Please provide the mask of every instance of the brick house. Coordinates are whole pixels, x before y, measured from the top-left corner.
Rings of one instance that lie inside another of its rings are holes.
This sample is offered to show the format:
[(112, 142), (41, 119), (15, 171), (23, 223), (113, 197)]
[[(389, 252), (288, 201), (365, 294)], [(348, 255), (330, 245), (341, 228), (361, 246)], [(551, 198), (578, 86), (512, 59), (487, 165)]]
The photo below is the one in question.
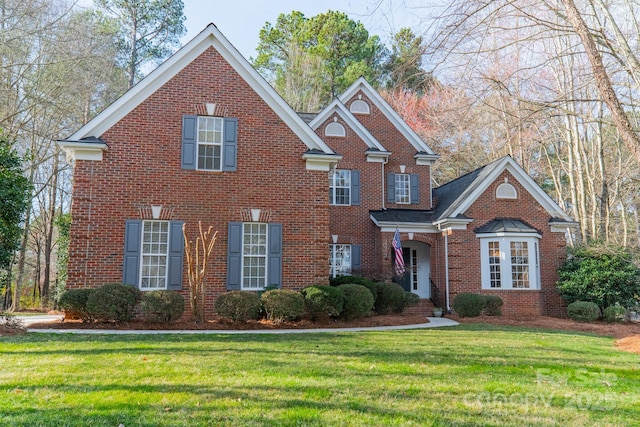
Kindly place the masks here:
[[(195, 238), (199, 221), (219, 231), (207, 279), (208, 297), (205, 310), (211, 316), (216, 296), (231, 289), (258, 290), (272, 284), (291, 289), (327, 282), (332, 274), (361, 274), (398, 282), (424, 299), (418, 309), (428, 313), (433, 301), (447, 306), (456, 293), (469, 291), (499, 294), (505, 301), (504, 312), (522, 314), (560, 314), (561, 301), (554, 291), (556, 270), (564, 255), (566, 231), (576, 225), (511, 157), (505, 157), (438, 188), (431, 189), (431, 167), (438, 158), (362, 77), (318, 114), (296, 114), (212, 24), (154, 71), (66, 140), (57, 142), (74, 162), (71, 239), (68, 270), (68, 288), (91, 287), (118, 281), (146, 290), (171, 289), (188, 295), (182, 226)], [(398, 229), (407, 272), (394, 279), (392, 239)]]

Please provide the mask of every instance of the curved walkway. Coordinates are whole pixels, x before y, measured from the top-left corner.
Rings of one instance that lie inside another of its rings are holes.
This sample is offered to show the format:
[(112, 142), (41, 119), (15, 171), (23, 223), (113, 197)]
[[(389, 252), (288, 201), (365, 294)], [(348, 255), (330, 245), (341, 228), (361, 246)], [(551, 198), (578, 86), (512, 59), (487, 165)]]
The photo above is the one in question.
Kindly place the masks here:
[(349, 332), (381, 331), (398, 330), (421, 329), (453, 326), (458, 325), (458, 322), (447, 318), (438, 318), (428, 317), (429, 323), (410, 325), (390, 326), (368, 327), (346, 328), (293, 329), (255, 330), (118, 330), (84, 329), (33, 329), (29, 328), (28, 332), (36, 333), (81, 334), (91, 334), (142, 335), (173, 334), (282, 334), (305, 333), (326, 333)]

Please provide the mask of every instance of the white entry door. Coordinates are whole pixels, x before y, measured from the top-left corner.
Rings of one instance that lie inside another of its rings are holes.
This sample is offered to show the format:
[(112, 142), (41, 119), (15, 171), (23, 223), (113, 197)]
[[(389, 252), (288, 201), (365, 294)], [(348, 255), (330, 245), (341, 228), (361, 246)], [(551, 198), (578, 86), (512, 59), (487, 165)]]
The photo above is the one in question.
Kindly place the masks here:
[(404, 275), (399, 281), (404, 289), (416, 294), (422, 299), (426, 299), (430, 297), (430, 246), (421, 242), (411, 241), (404, 241), (402, 243), (405, 266), (406, 271)]

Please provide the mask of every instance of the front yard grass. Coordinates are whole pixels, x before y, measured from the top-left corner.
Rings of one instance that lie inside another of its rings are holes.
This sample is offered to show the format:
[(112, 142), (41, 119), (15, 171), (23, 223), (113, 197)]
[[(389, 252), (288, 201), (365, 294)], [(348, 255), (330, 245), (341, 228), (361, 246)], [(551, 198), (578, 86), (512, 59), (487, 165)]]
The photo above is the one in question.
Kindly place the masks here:
[(451, 328), (402, 331), (350, 333), (239, 335), (113, 335), (109, 336), (33, 334), (0, 338), (0, 425), (5, 426), (208, 426), (469, 426), (637, 425), (639, 421), (640, 356), (617, 350), (611, 338), (576, 333), (469, 324)]

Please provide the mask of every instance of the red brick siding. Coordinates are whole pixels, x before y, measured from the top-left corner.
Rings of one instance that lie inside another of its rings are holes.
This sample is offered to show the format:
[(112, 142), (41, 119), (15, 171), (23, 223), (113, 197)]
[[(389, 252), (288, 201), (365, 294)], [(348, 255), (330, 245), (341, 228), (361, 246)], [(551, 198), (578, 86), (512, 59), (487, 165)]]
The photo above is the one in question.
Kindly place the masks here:
[[(109, 147), (102, 162), (77, 161), (74, 174), (69, 279), (69, 287), (91, 287), (122, 280), (124, 220), (140, 218), (140, 207), (162, 204), (164, 218), (185, 221), (189, 235), (195, 240), (198, 221), (219, 231), (207, 278), (208, 289), (207, 312), (212, 314), (214, 297), (226, 289), (227, 225), (230, 221), (243, 221), (243, 212), (252, 208), (261, 209), (271, 222), (283, 223), (283, 287), (297, 289), (313, 283), (326, 283), (328, 275), (327, 254), (330, 233), (327, 200), (328, 185), (326, 172), (306, 171), (302, 154), (308, 149), (300, 140), (213, 48), (209, 48), (182, 71), (101, 136)], [(196, 113), (195, 105), (211, 101), (227, 109), (226, 116), (238, 118), (238, 151), (237, 172), (211, 172), (180, 169), (182, 115)], [(182, 281), (186, 296), (187, 283), (186, 272)]]

